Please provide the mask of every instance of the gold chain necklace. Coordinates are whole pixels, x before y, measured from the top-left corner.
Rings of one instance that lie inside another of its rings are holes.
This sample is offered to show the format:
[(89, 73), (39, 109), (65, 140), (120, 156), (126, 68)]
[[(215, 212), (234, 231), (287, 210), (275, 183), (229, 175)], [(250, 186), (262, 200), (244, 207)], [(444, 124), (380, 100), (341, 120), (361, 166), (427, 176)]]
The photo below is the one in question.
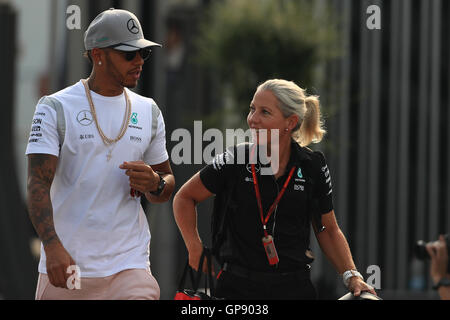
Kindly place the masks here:
[(126, 110), (120, 131), (118, 135), (115, 139), (108, 138), (104, 133), (101, 128), (98, 122), (96, 113), (94, 105), (92, 99), (87, 81), (85, 79), (81, 79), (82, 82), (85, 88), (86, 95), (89, 103), (91, 112), (98, 131), (101, 137), (103, 142), (108, 149), (107, 160), (108, 162), (112, 156), (112, 151), (116, 142), (120, 140), (124, 135), (127, 129), (131, 114), (131, 103), (127, 94), (126, 90), (124, 88), (124, 94), (126, 102)]

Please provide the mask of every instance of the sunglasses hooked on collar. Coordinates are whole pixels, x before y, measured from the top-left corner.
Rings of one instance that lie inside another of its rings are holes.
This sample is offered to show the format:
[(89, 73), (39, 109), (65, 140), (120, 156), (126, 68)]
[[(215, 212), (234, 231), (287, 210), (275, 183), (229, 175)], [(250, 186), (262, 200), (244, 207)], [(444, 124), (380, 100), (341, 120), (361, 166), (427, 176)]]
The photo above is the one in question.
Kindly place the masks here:
[(124, 54), (124, 56), (127, 61), (131, 61), (135, 59), (137, 53), (139, 53), (141, 57), (144, 61), (148, 59), (150, 55), (151, 51), (151, 49), (147, 48), (142, 48), (137, 50), (131, 51), (126, 51), (118, 50), (115, 48), (122, 46), (127, 45), (119, 43), (109, 47)]

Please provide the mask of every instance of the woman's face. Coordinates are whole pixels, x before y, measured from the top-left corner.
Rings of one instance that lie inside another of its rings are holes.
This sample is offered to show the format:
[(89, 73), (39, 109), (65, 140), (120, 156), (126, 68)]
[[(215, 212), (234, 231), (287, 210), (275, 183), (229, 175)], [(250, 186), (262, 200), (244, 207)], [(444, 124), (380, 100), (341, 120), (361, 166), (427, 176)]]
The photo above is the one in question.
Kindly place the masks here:
[[(255, 130), (254, 142), (258, 144), (269, 144), (274, 141), (271, 138), (273, 130), (278, 130), (279, 140), (290, 138), (292, 129), (295, 125), (297, 121), (297, 116), (293, 115), (287, 118), (285, 118), (278, 106), (278, 100), (272, 92), (268, 90), (263, 90), (255, 93), (254, 97), (250, 104), (250, 109), (247, 118), (247, 122), (250, 128)], [(289, 130), (285, 131), (287, 127)]]

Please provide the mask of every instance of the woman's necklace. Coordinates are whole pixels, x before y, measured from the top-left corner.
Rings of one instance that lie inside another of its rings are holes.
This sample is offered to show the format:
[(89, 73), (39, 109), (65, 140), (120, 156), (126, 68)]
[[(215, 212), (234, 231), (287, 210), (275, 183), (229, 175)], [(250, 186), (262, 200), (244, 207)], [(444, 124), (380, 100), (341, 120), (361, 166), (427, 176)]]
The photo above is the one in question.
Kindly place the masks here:
[(92, 99), (87, 81), (85, 79), (81, 79), (82, 82), (85, 88), (86, 95), (89, 103), (91, 112), (98, 131), (101, 137), (103, 142), (108, 149), (107, 160), (109, 162), (112, 156), (112, 152), (116, 142), (120, 140), (124, 135), (127, 129), (131, 114), (131, 103), (127, 94), (126, 90), (124, 88), (124, 94), (126, 102), (126, 110), (120, 131), (118, 135), (115, 139), (108, 138), (104, 133), (101, 128), (98, 121), (94, 105)]

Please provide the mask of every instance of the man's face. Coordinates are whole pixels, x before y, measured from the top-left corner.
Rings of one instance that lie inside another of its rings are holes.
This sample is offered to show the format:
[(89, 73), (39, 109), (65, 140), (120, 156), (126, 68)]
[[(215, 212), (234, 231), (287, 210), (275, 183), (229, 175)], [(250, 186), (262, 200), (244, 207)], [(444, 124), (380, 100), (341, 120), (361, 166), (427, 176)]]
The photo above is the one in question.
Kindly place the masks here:
[(108, 48), (104, 49), (105, 55), (105, 72), (108, 74), (112, 81), (116, 82), (122, 86), (128, 88), (132, 88), (136, 87), (141, 74), (144, 61), (139, 52), (137, 52), (132, 60), (128, 61), (126, 58), (127, 53), (123, 51)]

